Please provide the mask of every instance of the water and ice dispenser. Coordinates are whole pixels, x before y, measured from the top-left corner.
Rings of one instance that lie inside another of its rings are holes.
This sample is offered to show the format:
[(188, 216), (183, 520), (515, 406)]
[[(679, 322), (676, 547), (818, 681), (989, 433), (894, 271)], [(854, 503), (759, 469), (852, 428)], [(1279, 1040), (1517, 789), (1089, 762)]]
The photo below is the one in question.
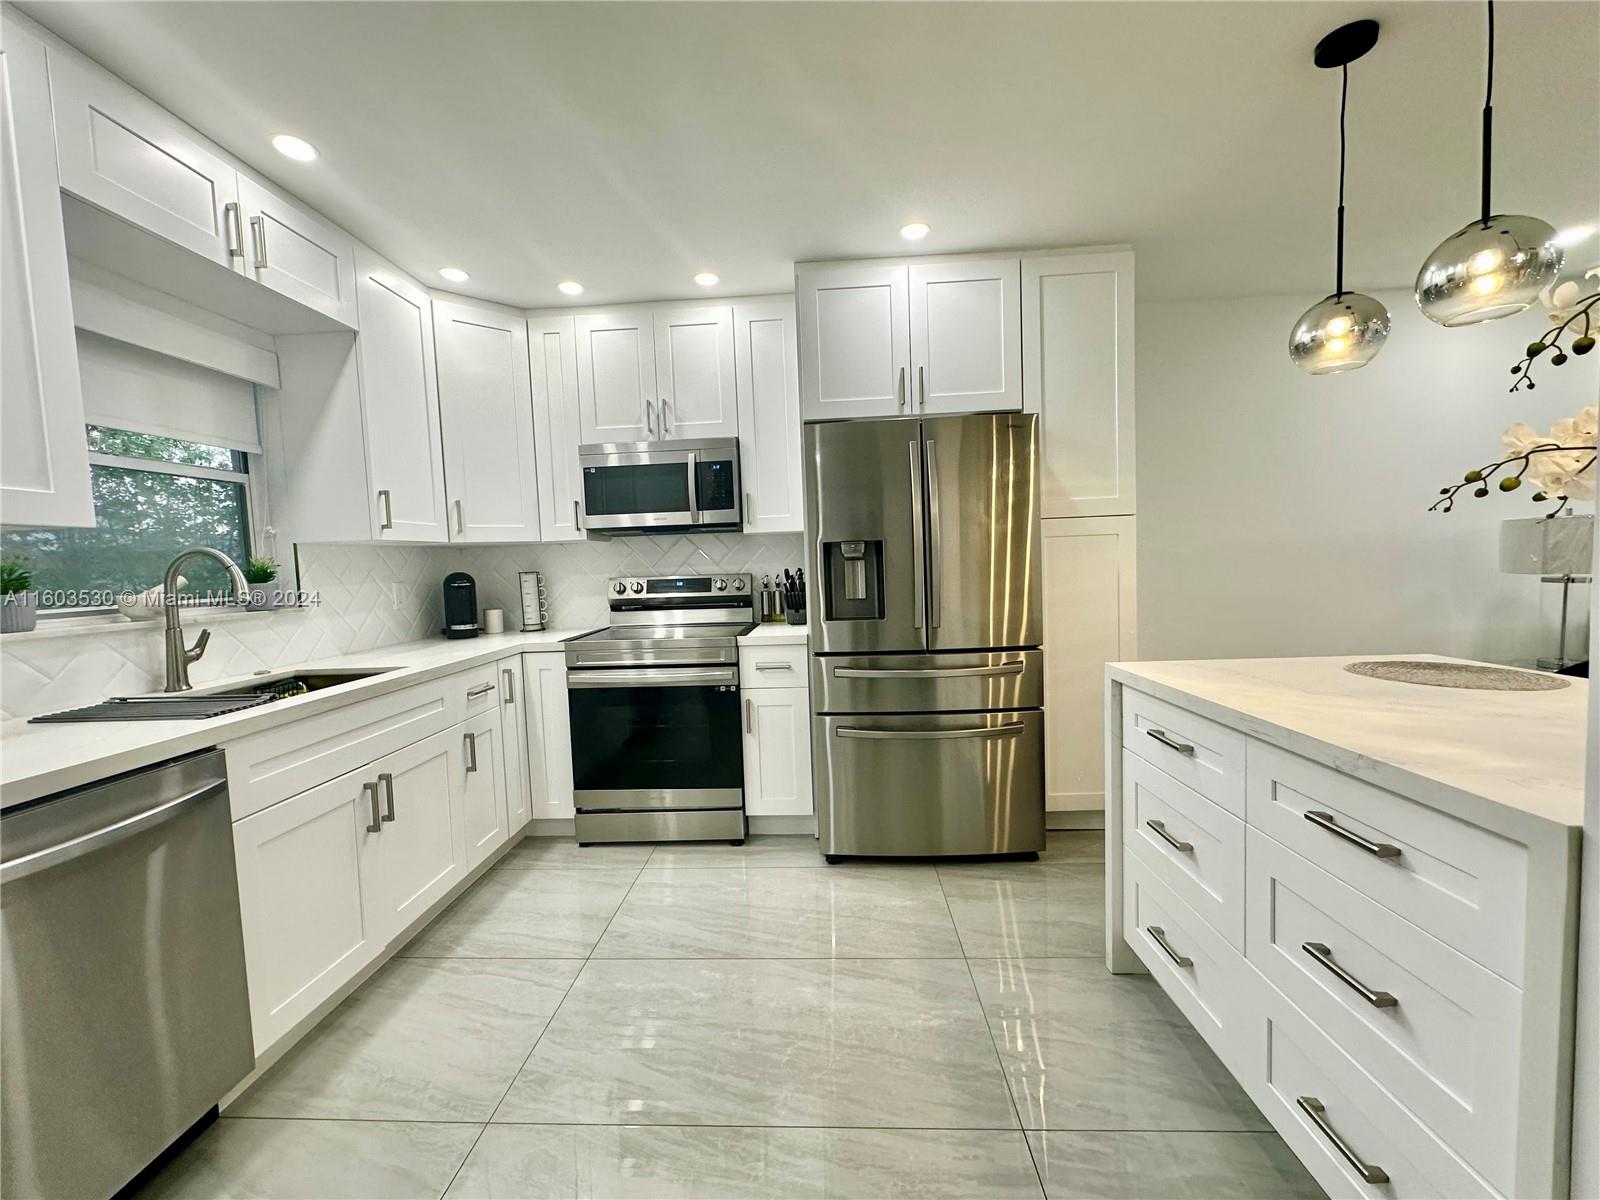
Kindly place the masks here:
[(824, 542), (825, 603), (827, 620), (882, 620), (884, 616), (883, 583), (883, 544), (881, 540), (848, 540)]

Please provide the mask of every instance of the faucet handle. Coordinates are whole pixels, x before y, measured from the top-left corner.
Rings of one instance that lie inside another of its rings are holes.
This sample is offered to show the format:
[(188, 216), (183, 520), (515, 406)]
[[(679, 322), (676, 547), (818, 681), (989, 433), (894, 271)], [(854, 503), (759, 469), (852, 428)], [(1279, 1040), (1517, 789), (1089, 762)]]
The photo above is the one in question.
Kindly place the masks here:
[(193, 645), (184, 651), (185, 662), (192, 663), (197, 661), (203, 656), (210, 637), (210, 629), (202, 629)]

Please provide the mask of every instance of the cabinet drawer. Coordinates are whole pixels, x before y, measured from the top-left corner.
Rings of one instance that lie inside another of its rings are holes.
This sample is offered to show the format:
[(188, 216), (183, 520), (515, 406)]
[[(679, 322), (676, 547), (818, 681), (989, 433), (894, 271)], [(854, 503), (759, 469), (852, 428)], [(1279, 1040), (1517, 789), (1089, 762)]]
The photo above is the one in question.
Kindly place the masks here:
[(1248, 823), (1513, 984), (1522, 985), (1527, 887), (1527, 848), (1459, 819), (1266, 744), (1250, 742)]
[(947, 712), (1040, 707), (1044, 697), (1044, 667), (1042, 650), (986, 652), (941, 652), (933, 654), (833, 655), (811, 659), (811, 679), (817, 712)]
[[(362, 700), (246, 737), (225, 746), (232, 812), (236, 821), (462, 721), (465, 715), (467, 685), (463, 675), (434, 680), (369, 700)], [(492, 664), (479, 672), (490, 685), (490, 691), (474, 700), (475, 704), (495, 705)]]
[(1251, 983), (1243, 958), (1222, 936), (1167, 888), (1141, 859), (1130, 855), (1125, 861), (1124, 884), (1127, 941), (1165, 991), (1228, 1067), (1238, 1074), (1241, 1043), (1237, 1014), (1241, 1011), (1245, 990)]
[(1125, 749), (1123, 756), (1123, 842), (1156, 876), (1225, 937), (1242, 954), (1245, 947), (1244, 901), (1245, 823)]
[(1123, 692), (1123, 746), (1242, 819), (1245, 814), (1245, 786), (1246, 736), (1180, 707), (1126, 687)]
[[(1265, 1077), (1251, 1091), (1259, 1106), (1310, 1172), (1331, 1195), (1380, 1198), (1447, 1197), (1458, 1200), (1470, 1197), (1493, 1197), (1496, 1193), (1283, 998), (1268, 987), (1261, 989), (1262, 1009), (1253, 1020), (1252, 1036), (1262, 1039)], [(1368, 1182), (1358, 1173), (1357, 1162), (1384, 1177), (1386, 1181)]]
[(460, 720), (498, 709), (504, 694), (504, 685), (498, 662), (489, 662), (447, 678), (446, 683), (454, 691), (450, 699), (462, 706)]
[(809, 652), (807, 645), (789, 645), (757, 646), (741, 645), (739, 649), (740, 684), (743, 689), (789, 687), (806, 687)]

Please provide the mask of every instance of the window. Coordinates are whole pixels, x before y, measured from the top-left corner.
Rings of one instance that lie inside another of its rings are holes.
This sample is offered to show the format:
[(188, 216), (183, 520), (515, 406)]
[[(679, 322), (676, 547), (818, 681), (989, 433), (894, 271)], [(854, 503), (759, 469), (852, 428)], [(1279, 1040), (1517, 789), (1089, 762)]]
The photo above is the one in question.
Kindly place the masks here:
[[(88, 434), (96, 524), (93, 528), (7, 528), (0, 532), (0, 550), (23, 559), (33, 571), (42, 612), (68, 613), (110, 608), (123, 592), (138, 592), (160, 583), (172, 558), (185, 546), (206, 545), (222, 551), (243, 567), (251, 548), (249, 479), (246, 455), (240, 451), (169, 437), (90, 424)], [(214, 561), (194, 559), (184, 565), (184, 596), (233, 595), (226, 571)]]

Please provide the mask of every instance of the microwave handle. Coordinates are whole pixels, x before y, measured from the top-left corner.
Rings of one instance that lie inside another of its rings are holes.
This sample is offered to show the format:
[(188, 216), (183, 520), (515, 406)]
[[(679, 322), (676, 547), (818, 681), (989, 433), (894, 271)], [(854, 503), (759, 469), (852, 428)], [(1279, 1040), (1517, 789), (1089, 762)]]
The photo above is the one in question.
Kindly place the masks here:
[(698, 453), (694, 451), (688, 451), (686, 455), (687, 460), (689, 509), (691, 524), (702, 524), (701, 508), (698, 493)]

